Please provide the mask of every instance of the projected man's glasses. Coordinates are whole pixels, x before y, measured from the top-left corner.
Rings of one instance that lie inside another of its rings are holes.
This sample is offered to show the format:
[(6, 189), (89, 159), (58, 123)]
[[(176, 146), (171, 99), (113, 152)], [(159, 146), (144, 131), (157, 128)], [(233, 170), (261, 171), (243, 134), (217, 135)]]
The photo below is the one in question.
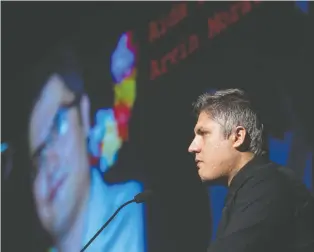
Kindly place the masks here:
[(32, 155), (32, 164), (33, 162), (32, 171), (32, 179), (35, 179), (39, 169), (44, 166), (47, 160), (47, 156), (46, 154), (49, 149), (57, 143), (61, 136), (63, 136), (67, 133), (69, 129), (69, 125), (68, 114), (69, 110), (78, 106), (81, 99), (81, 95), (77, 95), (75, 99), (71, 103), (61, 106), (58, 110), (54, 117), (52, 126), (44, 142), (39, 145)]

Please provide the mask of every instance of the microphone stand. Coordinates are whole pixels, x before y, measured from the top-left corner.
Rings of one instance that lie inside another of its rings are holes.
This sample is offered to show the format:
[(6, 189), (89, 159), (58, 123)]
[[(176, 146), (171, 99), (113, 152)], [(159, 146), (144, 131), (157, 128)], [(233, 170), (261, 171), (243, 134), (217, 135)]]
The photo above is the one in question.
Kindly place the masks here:
[(118, 208), (115, 212), (108, 220), (96, 233), (89, 241), (81, 250), (80, 252), (84, 252), (89, 246), (97, 237), (102, 231), (111, 221), (118, 213), (122, 208), (131, 203), (136, 202), (136, 200), (134, 199), (126, 202)]

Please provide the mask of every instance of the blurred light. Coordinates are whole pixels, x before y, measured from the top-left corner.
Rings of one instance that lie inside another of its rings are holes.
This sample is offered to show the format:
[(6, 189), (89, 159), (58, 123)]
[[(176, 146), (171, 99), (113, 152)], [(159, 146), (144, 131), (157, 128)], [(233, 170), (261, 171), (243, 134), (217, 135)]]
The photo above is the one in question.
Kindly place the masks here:
[(7, 150), (8, 148), (8, 144), (6, 143), (1, 143), (1, 153)]
[(296, 1), (295, 4), (297, 7), (298, 8), (304, 13), (307, 14), (309, 13), (309, 2), (307, 1)]

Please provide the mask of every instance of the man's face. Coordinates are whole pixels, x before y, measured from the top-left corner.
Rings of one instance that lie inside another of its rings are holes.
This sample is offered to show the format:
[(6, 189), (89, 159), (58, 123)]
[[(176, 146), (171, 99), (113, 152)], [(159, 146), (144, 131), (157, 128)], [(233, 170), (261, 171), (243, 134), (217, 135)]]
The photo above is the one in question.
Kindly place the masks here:
[(236, 153), (233, 146), (232, 137), (226, 138), (224, 137), (222, 127), (220, 124), (210, 118), (208, 114), (204, 112), (201, 112), (194, 130), (195, 132), (195, 136), (188, 150), (189, 152), (194, 153), (199, 175), (202, 181), (210, 181), (218, 179), (227, 176), (233, 167)]
[(34, 159), (33, 193), (39, 218), (45, 229), (52, 235), (58, 235), (66, 231), (71, 226), (76, 215), (79, 210), (89, 185), (89, 169), (87, 158), (84, 125), (84, 119), (80, 113), (82, 107), (79, 102), (76, 106), (65, 108), (66, 105), (71, 104), (75, 99), (74, 94), (67, 89), (62, 80), (58, 75), (54, 75), (47, 82), (32, 112), (30, 120), (29, 141), (31, 153)]

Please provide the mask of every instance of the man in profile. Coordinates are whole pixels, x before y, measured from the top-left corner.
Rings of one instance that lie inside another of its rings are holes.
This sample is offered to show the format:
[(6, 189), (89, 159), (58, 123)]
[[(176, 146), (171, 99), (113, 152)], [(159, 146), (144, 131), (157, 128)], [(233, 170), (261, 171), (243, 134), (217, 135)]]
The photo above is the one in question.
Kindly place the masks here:
[[(100, 170), (90, 166), (87, 141), (90, 136), (90, 107), (89, 98), (84, 91), (83, 79), (77, 67), (73, 55), (68, 51), (59, 57), (63, 59), (55, 69), (49, 69), (50, 74), (45, 78), (31, 112), (28, 135), (30, 154), (32, 162), (32, 190), (37, 214), (42, 226), (52, 239), (51, 251), (65, 252), (74, 251), (79, 251), (110, 217), (120, 205), (131, 199), (142, 190), (140, 184), (134, 181), (129, 181), (125, 183), (109, 185), (105, 183)], [(131, 204), (121, 211), (110, 224), (85, 251), (95, 251), (114, 252), (123, 251), (144, 252), (144, 237), (143, 210), (141, 205)]]
[(314, 198), (302, 182), (297, 180), (291, 170), (273, 163), (265, 158), (263, 147), (264, 140), (263, 135), (263, 126), (251, 102), (243, 91), (236, 89), (229, 89), (201, 95), (194, 105), (198, 119), (194, 130), (195, 136), (189, 148), (189, 152), (194, 153), (199, 176), (204, 181), (220, 181), (228, 185), (229, 189), (218, 230), (216, 239), (209, 248), (208, 252), (233, 252), (298, 251), (307, 252), (314, 251)]

